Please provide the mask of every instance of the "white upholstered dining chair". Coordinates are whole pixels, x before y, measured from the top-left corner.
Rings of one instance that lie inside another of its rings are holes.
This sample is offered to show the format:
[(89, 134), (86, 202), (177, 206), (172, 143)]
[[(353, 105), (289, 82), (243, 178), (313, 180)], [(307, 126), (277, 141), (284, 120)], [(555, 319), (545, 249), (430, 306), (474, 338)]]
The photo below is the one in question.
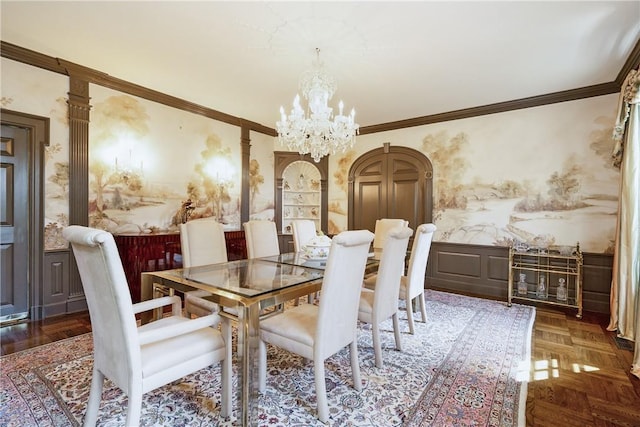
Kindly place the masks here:
[(369, 248), (374, 236), (369, 230), (344, 231), (333, 238), (322, 283), (322, 297), (318, 305), (303, 304), (266, 319), (260, 321), (259, 369), (260, 373), (259, 390), (264, 391), (266, 387), (266, 342), (274, 345), (313, 361), (318, 417), (323, 422), (327, 422), (329, 414), (326, 392), (325, 377), (325, 360), (348, 345), (350, 350), (353, 385), (357, 391), (361, 391), (361, 385), (357, 345), (357, 314), (359, 297)]
[[(183, 267), (191, 267), (228, 261), (224, 231), (223, 225), (211, 218), (202, 218), (189, 221), (180, 225), (180, 236)], [(192, 315), (199, 316), (205, 316), (219, 310), (219, 305), (203, 298), (211, 294), (202, 290), (193, 290), (185, 293), (185, 312), (188, 317)]]
[(397, 350), (401, 352), (402, 348), (398, 317), (398, 303), (400, 283), (404, 270), (404, 262), (409, 239), (414, 232), (410, 228), (401, 226), (389, 230), (381, 255), (374, 289), (362, 288), (359, 305), (358, 320), (372, 325), (372, 333), (376, 367), (383, 368), (382, 349), (380, 338), (380, 323), (390, 318), (393, 320), (394, 335)]
[[(87, 302), (91, 321), (94, 349), (93, 373), (89, 398), (84, 420), (85, 427), (96, 425), (105, 376), (128, 395), (126, 426), (137, 426), (141, 415), (143, 394), (215, 363), (222, 363), (222, 391), (221, 416), (226, 417), (231, 414), (231, 334), (229, 325), (217, 313), (191, 320), (181, 315), (182, 308), (179, 296), (169, 296), (132, 304), (126, 277), (113, 236), (106, 231), (80, 226), (68, 226), (63, 231), (63, 237), (71, 243)], [(171, 304), (172, 314), (138, 328), (134, 314), (154, 309)], [(222, 333), (214, 327), (222, 320)]]
[(415, 331), (413, 313), (413, 302), (417, 297), (421, 312), (422, 320), (426, 324), (426, 306), (424, 296), (424, 285), (426, 269), (433, 235), (437, 228), (434, 224), (429, 223), (427, 224), (421, 224), (416, 230), (413, 242), (407, 273), (401, 280), (400, 291), (399, 298), (405, 300), (410, 333), (414, 335)]
[[(311, 220), (291, 220), (293, 242), (294, 244), (294, 252), (298, 253), (304, 250), (305, 245), (312, 239), (317, 236), (315, 222)], [(311, 303), (318, 298), (318, 293), (308, 295), (308, 302)], [(296, 299), (295, 304), (299, 305), (299, 299)]]
[[(266, 220), (251, 220), (243, 224), (245, 235), (247, 254), (247, 259), (275, 256), (280, 255), (279, 241), (275, 222)], [(273, 310), (281, 311), (285, 308), (282, 303)], [(274, 312), (270, 308), (262, 312), (263, 315)], [(297, 305), (298, 300), (295, 301)]]
[(376, 220), (374, 232), (375, 236), (373, 243), (373, 250), (378, 249), (379, 250), (383, 248), (389, 231), (393, 228), (398, 227), (408, 227), (408, 221), (403, 219), (387, 218), (383, 218)]
[(292, 230), (292, 234), (294, 246), (294, 252), (299, 252), (303, 251), (306, 244), (318, 234), (316, 229), (315, 222), (311, 220), (291, 220)]
[(279, 255), (280, 251), (276, 225), (274, 221), (260, 220), (251, 220), (243, 224), (245, 235), (247, 254), (248, 259)]

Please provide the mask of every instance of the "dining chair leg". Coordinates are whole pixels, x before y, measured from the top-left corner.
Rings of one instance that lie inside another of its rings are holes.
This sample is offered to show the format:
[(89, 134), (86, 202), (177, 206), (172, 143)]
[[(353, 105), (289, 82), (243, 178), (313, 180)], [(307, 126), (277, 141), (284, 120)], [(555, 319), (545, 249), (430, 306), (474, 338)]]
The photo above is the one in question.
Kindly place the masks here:
[(380, 339), (380, 335), (379, 326), (377, 322), (378, 321), (374, 321), (372, 325), (373, 344), (375, 357), (375, 365), (378, 369), (383, 367), (382, 353)]
[(95, 426), (97, 422), (99, 407), (101, 402), (104, 379), (104, 375), (98, 370), (94, 368), (93, 372), (89, 398), (83, 424), (86, 427)]
[(424, 292), (420, 294), (419, 298), (420, 306), (422, 316), (422, 320), (425, 324), (427, 321), (426, 305), (425, 301)]
[(142, 391), (140, 386), (136, 386), (138, 387), (133, 387), (137, 390), (130, 391), (128, 397), (128, 404), (126, 420), (126, 426), (138, 426), (141, 414), (142, 402)]
[(351, 365), (353, 381), (354, 389), (360, 393), (362, 387), (360, 373), (358, 354), (357, 341), (355, 340), (351, 342), (350, 347)]
[(402, 351), (402, 347), (400, 330), (399, 323), (398, 312), (394, 313), (392, 317), (393, 321), (394, 336), (395, 338), (396, 348), (398, 351)]
[(314, 372), (317, 406), (318, 417), (321, 422), (327, 423), (328, 419), (328, 412), (329, 412), (326, 392), (324, 360), (314, 359)]
[(410, 334), (415, 334), (415, 328), (413, 314), (413, 302), (411, 298), (406, 298), (406, 309), (407, 317), (409, 325)]

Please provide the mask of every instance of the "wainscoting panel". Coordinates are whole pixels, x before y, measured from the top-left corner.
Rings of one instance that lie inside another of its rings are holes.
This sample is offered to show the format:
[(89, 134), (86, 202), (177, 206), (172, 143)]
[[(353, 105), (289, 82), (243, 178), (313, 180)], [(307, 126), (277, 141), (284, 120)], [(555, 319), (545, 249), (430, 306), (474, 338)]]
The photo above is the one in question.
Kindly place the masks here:
[(605, 313), (609, 313), (610, 285), (611, 287), (612, 271), (613, 255), (586, 253), (583, 256), (583, 305), (585, 310)]
[(467, 277), (476, 278), (481, 277), (481, 260), (480, 255), (476, 254), (454, 253), (456, 252), (441, 251), (436, 254), (437, 260), (438, 272), (449, 275), (452, 277), (466, 276)]
[[(460, 244), (433, 241), (429, 258), (425, 286), (429, 288), (460, 292), (472, 295), (506, 301), (508, 289), (508, 248), (504, 247)], [(612, 255), (587, 253), (582, 255), (584, 259), (583, 272), (583, 307), (585, 311), (608, 313), (612, 264)]]
[[(508, 249), (504, 247), (458, 244), (433, 242), (427, 269), (425, 287), (507, 301), (508, 268)], [(34, 301), (33, 309), (42, 314), (42, 318), (67, 313), (86, 310), (86, 303), (83, 295), (78, 295), (69, 289), (69, 264), (71, 255), (69, 250), (45, 251), (42, 291), (42, 301)], [(583, 305), (585, 311), (608, 313), (612, 265), (612, 255), (585, 253), (583, 271)], [(239, 231), (237, 236), (233, 232), (228, 234), (228, 240), (234, 240), (229, 259), (237, 259), (242, 256), (240, 249), (244, 247), (244, 236)]]
[[(428, 262), (426, 286), (437, 289), (447, 290), (496, 299), (506, 299), (507, 291), (506, 278), (508, 273), (507, 266), (508, 252), (507, 248), (489, 246), (467, 245), (451, 243), (433, 242)], [(500, 272), (501, 259), (504, 259), (504, 272)]]
[(44, 255), (43, 282), (42, 303), (44, 318), (67, 313), (67, 301), (69, 294), (69, 250), (60, 250), (58, 251), (46, 251)]
[(77, 286), (70, 279), (70, 270), (71, 254), (70, 249), (63, 249), (52, 251), (45, 251), (44, 256), (43, 271), (41, 289), (42, 301), (39, 308), (40, 318), (44, 318), (87, 310), (86, 300), (80, 282), (78, 282), (80, 289), (76, 289)]
[(507, 256), (501, 256), (491, 255), (487, 256), (487, 260), (488, 264), (487, 266), (488, 270), (487, 275), (489, 280), (495, 280), (503, 282), (508, 282), (508, 253), (505, 252)]

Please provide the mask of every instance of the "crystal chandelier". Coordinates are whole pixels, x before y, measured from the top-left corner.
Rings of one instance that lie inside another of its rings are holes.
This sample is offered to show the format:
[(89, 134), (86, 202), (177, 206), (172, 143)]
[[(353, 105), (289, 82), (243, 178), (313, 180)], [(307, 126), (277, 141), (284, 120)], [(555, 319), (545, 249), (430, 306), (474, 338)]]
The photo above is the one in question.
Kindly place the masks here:
[(354, 145), (359, 128), (358, 124), (354, 122), (355, 110), (352, 109), (349, 116), (343, 115), (343, 101), (339, 102), (339, 113), (333, 117), (333, 109), (327, 106), (337, 87), (336, 81), (333, 77), (326, 74), (320, 61), (319, 54), (320, 50), (316, 49), (317, 58), (311, 69), (302, 74), (300, 81), (300, 88), (304, 97), (308, 102), (308, 118), (300, 104), (300, 96), (296, 95), (290, 115), (286, 115), (283, 107), (280, 108), (281, 120), (276, 123), (280, 143), (287, 146), (291, 150), (297, 151), (301, 154), (310, 154), (315, 162), (319, 162), (322, 157), (339, 151), (343, 152)]

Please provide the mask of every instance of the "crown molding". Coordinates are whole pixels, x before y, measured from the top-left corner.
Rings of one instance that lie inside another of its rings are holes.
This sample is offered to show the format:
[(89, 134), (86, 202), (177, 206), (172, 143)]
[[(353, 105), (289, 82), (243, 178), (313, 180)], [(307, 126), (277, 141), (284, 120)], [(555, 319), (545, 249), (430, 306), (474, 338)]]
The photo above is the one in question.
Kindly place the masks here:
[(272, 136), (277, 136), (276, 130), (252, 121), (237, 117), (157, 91), (114, 77), (102, 72), (59, 58), (52, 57), (0, 40), (0, 52), (2, 57), (45, 69), (53, 72), (77, 78), (95, 84), (165, 105), (200, 115), (219, 121), (245, 128)]
[(615, 82), (610, 82), (581, 88), (515, 100), (458, 110), (386, 123), (362, 127), (360, 130), (360, 135), (368, 134), (430, 124), (498, 113), (556, 103), (616, 93), (620, 91), (620, 85)]
[(620, 91), (624, 82), (624, 81), (631, 70), (640, 67), (640, 39), (639, 39), (633, 49), (618, 75), (615, 81), (618, 85)]
[[(113, 77), (105, 73), (58, 58), (52, 57), (2, 41), (0, 41), (0, 53), (3, 57), (61, 74), (78, 77), (92, 83), (126, 93), (216, 120), (275, 137), (277, 133), (275, 129), (252, 121), (237, 117)], [(628, 72), (640, 65), (640, 41), (639, 39), (614, 81), (575, 89), (492, 104), (396, 121), (361, 127), (359, 133), (361, 135), (369, 134), (467, 118), (516, 110), (610, 94), (619, 92)]]

